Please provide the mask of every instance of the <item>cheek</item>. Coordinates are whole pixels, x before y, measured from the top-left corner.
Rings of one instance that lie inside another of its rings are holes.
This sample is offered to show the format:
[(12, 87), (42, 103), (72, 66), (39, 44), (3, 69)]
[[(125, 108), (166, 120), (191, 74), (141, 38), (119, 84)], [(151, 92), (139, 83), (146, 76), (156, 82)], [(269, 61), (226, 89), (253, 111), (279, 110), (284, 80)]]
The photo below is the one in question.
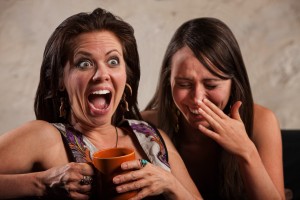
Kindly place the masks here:
[(222, 111), (225, 108), (229, 99), (229, 93), (228, 93), (224, 91), (220, 92), (210, 93), (209, 96), (209, 100), (219, 107)]
[(122, 71), (118, 73), (116, 73), (114, 74), (115, 86), (116, 87), (118, 88), (118, 93), (117, 95), (120, 99), (121, 97), (123, 94), (123, 93), (125, 86), (127, 77), (126, 72), (127, 71)]
[(187, 99), (188, 95), (187, 91), (174, 88), (172, 88), (172, 95), (174, 103), (178, 106), (177, 107), (181, 108), (182, 106), (182, 102), (186, 101), (184, 100)]
[(71, 75), (67, 77), (66, 76), (64, 83), (65, 81), (65, 86), (67, 91), (69, 95), (70, 102), (72, 105), (72, 97), (78, 96), (80, 94), (77, 94), (83, 92), (86, 85), (85, 81), (86, 79), (82, 76)]

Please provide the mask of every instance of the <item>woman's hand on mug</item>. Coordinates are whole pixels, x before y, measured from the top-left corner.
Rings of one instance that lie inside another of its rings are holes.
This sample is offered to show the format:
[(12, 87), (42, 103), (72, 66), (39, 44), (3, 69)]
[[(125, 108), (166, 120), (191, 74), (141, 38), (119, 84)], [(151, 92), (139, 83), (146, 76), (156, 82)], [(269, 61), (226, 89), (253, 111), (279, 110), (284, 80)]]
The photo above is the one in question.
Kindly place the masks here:
[(94, 174), (94, 170), (92, 166), (86, 163), (76, 163), (72, 162), (60, 167), (57, 167), (46, 170), (43, 174), (41, 178), (41, 182), (43, 182), (46, 186), (46, 195), (64, 195), (69, 197), (73, 199), (81, 199), (79, 200), (89, 199), (89, 195), (91, 191), (91, 185), (93, 180), (92, 177)]
[(115, 190), (120, 193), (135, 190), (139, 190), (138, 194), (134, 197), (129, 200), (135, 200), (145, 198), (143, 197), (158, 195), (169, 191), (169, 186), (175, 181), (173, 175), (169, 172), (159, 167), (153, 165), (147, 161), (143, 159), (138, 160), (130, 161), (122, 163), (121, 168), (124, 170), (132, 170), (127, 173), (117, 176), (113, 178), (113, 182), (118, 185)]

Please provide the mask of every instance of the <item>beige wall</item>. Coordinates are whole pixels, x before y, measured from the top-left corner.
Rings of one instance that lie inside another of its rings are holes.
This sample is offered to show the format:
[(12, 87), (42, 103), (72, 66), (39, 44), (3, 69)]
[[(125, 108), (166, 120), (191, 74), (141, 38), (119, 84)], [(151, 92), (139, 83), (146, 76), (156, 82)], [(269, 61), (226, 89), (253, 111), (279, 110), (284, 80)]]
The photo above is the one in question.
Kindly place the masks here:
[(226, 1), (222, 0), (207, 1), (193, 0), (93, 0), (14, 0), (0, 0), (0, 110), (0, 134), (34, 118), (33, 107), (33, 100), (39, 76), (39, 69), (45, 44), (48, 38), (58, 24), (71, 15), (83, 11), (91, 11), (97, 7), (105, 8), (121, 17), (135, 28), (141, 60), (142, 72), (139, 94), (140, 107), (142, 110), (153, 94), (155, 89), (161, 61), (166, 47), (174, 31), (182, 22), (195, 17), (209, 16), (219, 18), (228, 24), (238, 39), (249, 74), (254, 96), (256, 102), (272, 109), (278, 117), (282, 128), (300, 128), (300, 106), (299, 102), (300, 88), (300, 0), (253, 0), (249, 1), (237, 0)]

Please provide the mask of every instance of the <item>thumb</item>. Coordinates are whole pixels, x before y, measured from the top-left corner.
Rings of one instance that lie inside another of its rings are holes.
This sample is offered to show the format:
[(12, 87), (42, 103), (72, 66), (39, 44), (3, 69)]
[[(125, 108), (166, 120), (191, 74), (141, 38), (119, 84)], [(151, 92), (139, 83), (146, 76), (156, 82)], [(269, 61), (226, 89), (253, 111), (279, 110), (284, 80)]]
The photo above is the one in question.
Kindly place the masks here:
[(234, 119), (241, 121), (242, 121), (239, 113), (239, 108), (241, 107), (242, 103), (241, 101), (236, 101), (238, 102), (235, 102), (231, 109), (230, 114), (231, 112), (231, 117)]

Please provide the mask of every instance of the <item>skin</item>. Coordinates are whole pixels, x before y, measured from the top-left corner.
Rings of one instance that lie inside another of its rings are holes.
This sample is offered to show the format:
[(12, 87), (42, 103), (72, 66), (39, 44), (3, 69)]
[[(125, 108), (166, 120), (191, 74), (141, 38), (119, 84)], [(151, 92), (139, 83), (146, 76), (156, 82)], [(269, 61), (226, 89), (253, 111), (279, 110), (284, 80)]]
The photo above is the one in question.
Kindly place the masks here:
[[(111, 123), (111, 119), (121, 99), (126, 84), (126, 67), (120, 42), (115, 35), (107, 31), (101, 31), (81, 34), (74, 39), (73, 50), (65, 66), (63, 77), (60, 81), (60, 88), (68, 92), (71, 108), (71, 116), (70, 123), (83, 134), (99, 149), (115, 147), (116, 135), (115, 128)], [(74, 199), (88, 199), (91, 185), (83, 185), (79, 183), (83, 176), (92, 176), (96, 173), (91, 165), (86, 163), (70, 163), (59, 131), (50, 124), (44, 121), (36, 120), (27, 123), (17, 128), (0, 136), (0, 159), (4, 161), (0, 166), (0, 190), (1, 198), (14, 198), (28, 196), (42, 196), (49, 192), (62, 192)], [(118, 192), (140, 189), (139, 194), (131, 199), (141, 199), (146, 196), (162, 194), (171, 199), (202, 199), (177, 151), (170, 141), (166, 134), (160, 131), (168, 149), (171, 173), (149, 163), (145, 167), (141, 166), (139, 160), (130, 161), (122, 164), (122, 168), (128, 172), (113, 179)], [(125, 129), (118, 128), (118, 147), (129, 147), (134, 149), (137, 159), (147, 158), (145, 154), (130, 132)], [(105, 93), (109, 91), (111, 95), (109, 100), (99, 97), (91, 99), (91, 93), (96, 92)], [(13, 191), (12, 188), (19, 188)]]
[[(187, 47), (183, 47), (173, 56), (172, 61), (171, 76), (170, 80), (173, 98), (174, 102), (184, 117), (183, 131), (180, 132), (181, 139), (179, 152), (185, 162), (189, 172), (198, 186), (207, 191), (211, 190), (216, 184), (216, 169), (217, 160), (220, 155), (220, 147), (224, 149), (237, 157), (246, 188), (250, 199), (285, 199), (284, 194), (282, 154), (282, 147), (280, 129), (278, 122), (273, 112), (257, 104), (254, 105), (254, 119), (253, 136), (250, 140), (246, 132), (238, 111), (243, 102), (238, 101), (232, 107), (229, 115), (222, 111), (225, 107), (228, 101), (230, 94), (231, 80), (222, 80), (210, 73), (194, 56), (191, 50)], [(157, 117), (155, 111), (147, 111), (142, 113), (144, 119), (157, 125)], [(197, 160), (193, 157), (197, 153)]]

